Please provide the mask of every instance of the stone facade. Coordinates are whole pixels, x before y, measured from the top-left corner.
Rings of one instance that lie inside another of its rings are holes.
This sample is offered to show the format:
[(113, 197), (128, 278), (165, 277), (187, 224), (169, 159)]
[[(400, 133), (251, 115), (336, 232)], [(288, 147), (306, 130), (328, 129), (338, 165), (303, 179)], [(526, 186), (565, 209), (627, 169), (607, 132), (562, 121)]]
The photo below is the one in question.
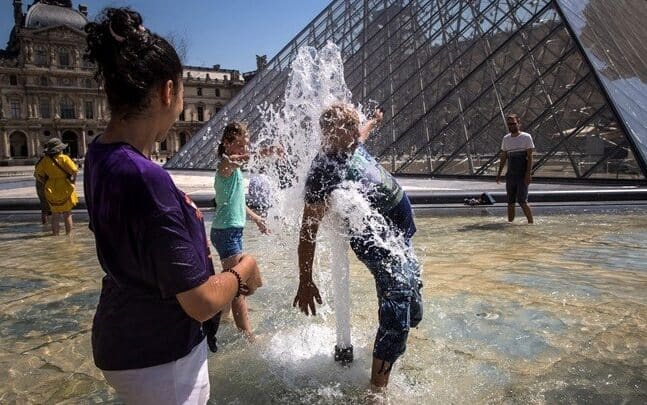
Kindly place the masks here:
[(166, 159), (178, 151), (199, 128), (222, 108), (244, 85), (244, 80), (238, 70), (221, 69), (218, 64), (211, 68), (188, 66), (184, 66), (183, 76), (184, 92), (184, 110), (170, 131), (166, 143), (158, 144), (153, 156), (158, 156), (162, 159)]
[[(14, 25), (7, 48), (0, 51), (0, 165), (34, 164), (41, 152), (41, 147), (50, 137), (57, 136), (70, 145), (67, 154), (75, 158), (83, 158), (93, 137), (104, 130), (110, 117), (105, 95), (99, 83), (94, 80), (94, 66), (82, 58), (86, 46), (85, 37), (82, 27), (87, 21), (87, 10), (83, 5), (74, 10), (70, 1), (35, 1), (24, 14), (21, 0), (14, 0)], [(156, 146), (153, 158), (164, 160), (176, 152), (208, 120), (242, 88), (244, 80), (237, 70), (222, 69), (217, 65), (212, 68), (186, 66), (183, 73), (185, 92), (185, 111), (170, 130), (166, 141)]]

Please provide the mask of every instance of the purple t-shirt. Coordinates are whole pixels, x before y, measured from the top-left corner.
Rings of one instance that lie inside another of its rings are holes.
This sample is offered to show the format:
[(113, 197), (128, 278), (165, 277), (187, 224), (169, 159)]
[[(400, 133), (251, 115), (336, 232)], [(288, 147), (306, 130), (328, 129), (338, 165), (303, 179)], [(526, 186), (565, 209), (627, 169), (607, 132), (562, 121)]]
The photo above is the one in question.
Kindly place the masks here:
[(94, 232), (98, 259), (105, 273), (99, 302), (93, 323), (92, 338), (93, 353), (96, 366), (103, 370), (121, 370), (154, 366), (176, 360), (188, 354), (204, 337), (200, 323), (189, 317), (181, 307), (174, 295), (201, 285), (214, 273), (201, 212), (186, 195), (177, 188), (167, 172), (126, 143), (103, 144), (93, 141), (85, 158), (84, 186), (90, 229)]

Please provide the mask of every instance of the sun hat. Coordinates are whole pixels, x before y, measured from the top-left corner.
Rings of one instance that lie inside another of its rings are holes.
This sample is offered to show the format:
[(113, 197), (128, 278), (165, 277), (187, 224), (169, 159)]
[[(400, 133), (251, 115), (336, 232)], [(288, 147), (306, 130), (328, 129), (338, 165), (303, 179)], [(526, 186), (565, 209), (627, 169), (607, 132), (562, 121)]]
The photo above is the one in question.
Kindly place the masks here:
[(58, 153), (62, 151), (66, 148), (67, 148), (68, 144), (63, 143), (60, 139), (56, 138), (50, 138), (44, 146), (44, 152), (47, 154), (51, 154)]

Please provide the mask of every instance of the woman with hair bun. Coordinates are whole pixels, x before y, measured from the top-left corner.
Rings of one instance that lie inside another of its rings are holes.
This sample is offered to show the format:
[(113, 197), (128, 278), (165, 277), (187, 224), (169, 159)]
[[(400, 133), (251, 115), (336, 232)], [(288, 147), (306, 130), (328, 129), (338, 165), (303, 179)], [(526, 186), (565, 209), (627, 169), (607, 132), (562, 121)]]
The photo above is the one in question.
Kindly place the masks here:
[(217, 315), (236, 295), (253, 293), (262, 284), (256, 261), (245, 254), (238, 264), (215, 276), (202, 215), (188, 196), (178, 189), (167, 172), (149, 159), (154, 144), (165, 139), (169, 129), (183, 108), (182, 64), (175, 50), (166, 40), (144, 28), (140, 14), (128, 8), (106, 8), (96, 21), (86, 25), (87, 45), (86, 58), (97, 65), (97, 78), (103, 82), (112, 116), (105, 131), (90, 144), (85, 160), (84, 184), (90, 229), (94, 232), (98, 259), (105, 274), (92, 329), (92, 345), (95, 364), (125, 403), (154, 404), (206, 403), (209, 397), (206, 339), (213, 351)]

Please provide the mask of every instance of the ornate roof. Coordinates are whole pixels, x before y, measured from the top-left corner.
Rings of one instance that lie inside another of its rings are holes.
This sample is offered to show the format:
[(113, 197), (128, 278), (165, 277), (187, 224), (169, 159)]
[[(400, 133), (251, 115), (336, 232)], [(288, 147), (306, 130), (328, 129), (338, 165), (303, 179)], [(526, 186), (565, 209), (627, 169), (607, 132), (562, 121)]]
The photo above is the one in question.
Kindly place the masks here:
[[(66, 26), (81, 30), (88, 21), (85, 16), (71, 7), (71, 2), (35, 2), (31, 7), (29, 7), (25, 20), (25, 28), (42, 28), (58, 26)], [(66, 4), (70, 3), (70, 7)]]

